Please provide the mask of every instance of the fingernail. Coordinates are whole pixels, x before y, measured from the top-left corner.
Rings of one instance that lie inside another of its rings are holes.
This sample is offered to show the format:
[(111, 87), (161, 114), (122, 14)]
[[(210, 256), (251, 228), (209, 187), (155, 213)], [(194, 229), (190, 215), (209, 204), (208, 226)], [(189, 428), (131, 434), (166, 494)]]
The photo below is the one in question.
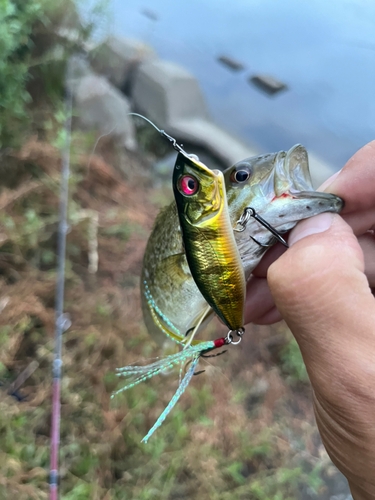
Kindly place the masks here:
[(290, 234), (288, 241), (289, 246), (291, 246), (301, 239), (313, 234), (321, 233), (329, 229), (332, 223), (334, 214), (330, 213), (323, 213), (299, 222)]
[(339, 171), (334, 174), (325, 181), (322, 184), (317, 190), (318, 191), (323, 191), (332, 184), (335, 179), (337, 178), (340, 173), (342, 169), (339, 170)]

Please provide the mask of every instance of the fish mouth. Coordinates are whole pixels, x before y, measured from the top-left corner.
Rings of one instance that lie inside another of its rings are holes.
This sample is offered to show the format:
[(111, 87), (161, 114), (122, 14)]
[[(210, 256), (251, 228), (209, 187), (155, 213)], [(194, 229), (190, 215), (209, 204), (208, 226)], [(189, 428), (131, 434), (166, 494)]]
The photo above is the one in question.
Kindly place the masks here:
[[(302, 145), (296, 145), (287, 152), (283, 151), (274, 154), (245, 160), (252, 169), (255, 181), (250, 179), (246, 196), (246, 205), (252, 208), (269, 224), (280, 233), (285, 233), (293, 228), (298, 221), (326, 212), (339, 213), (344, 205), (343, 200), (337, 196), (329, 193), (317, 192), (313, 189), (310, 175), (307, 151)], [(244, 232), (235, 234), (241, 256), (248, 264), (249, 269), (263, 252), (266, 247), (272, 246), (276, 241), (275, 236), (251, 217)], [(258, 248), (249, 245), (249, 238), (259, 244)]]
[(269, 223), (282, 232), (286, 232), (292, 228), (294, 224), (300, 220), (325, 212), (330, 212), (339, 213), (344, 205), (343, 200), (337, 196), (329, 193), (318, 192), (313, 189), (309, 168), (308, 157), (306, 149), (301, 145), (296, 145), (287, 152), (283, 152), (277, 153), (275, 160), (275, 167), (270, 175), (273, 177), (273, 189), (274, 195), (268, 208), (265, 204), (262, 211), (265, 218)]

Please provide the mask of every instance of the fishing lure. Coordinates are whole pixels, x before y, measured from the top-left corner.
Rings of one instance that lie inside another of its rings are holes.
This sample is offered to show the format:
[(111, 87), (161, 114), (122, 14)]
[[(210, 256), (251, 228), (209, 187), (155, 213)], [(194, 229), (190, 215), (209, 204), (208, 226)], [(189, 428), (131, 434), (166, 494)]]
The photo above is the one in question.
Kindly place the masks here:
[(203, 296), (209, 305), (228, 327), (230, 331), (243, 335), (243, 311), (245, 295), (245, 276), (240, 256), (236, 244), (232, 227), (229, 216), (223, 173), (221, 171), (208, 169), (203, 163), (180, 152), (177, 157), (173, 173), (173, 188), (179, 217), (182, 236), (187, 261), (193, 278)]
[[(192, 246), (188, 253), (191, 257), (193, 272), (201, 285), (208, 301), (208, 310), (212, 307), (222, 318), (230, 329), (226, 337), (213, 341), (192, 343), (196, 328), (192, 332), (189, 340), (182, 351), (146, 366), (131, 366), (118, 369), (118, 375), (131, 378), (130, 382), (113, 395), (120, 393), (178, 364), (191, 360), (191, 365), (170, 402), (142, 441), (147, 442), (149, 438), (165, 419), (187, 387), (195, 371), (201, 356), (226, 344), (237, 344), (241, 341), (243, 333), (243, 309), (245, 293), (245, 279), (241, 260), (236, 246), (228, 213), (223, 175), (221, 171), (211, 171), (195, 157), (190, 156), (178, 145), (174, 139), (168, 136), (174, 146), (179, 152), (176, 162), (173, 180), (174, 190), (190, 197), (188, 203), (175, 192), (177, 206), (181, 208), (180, 222), (184, 227), (185, 240), (187, 247), (191, 241)], [(163, 328), (169, 336), (177, 333), (175, 328), (154, 303), (151, 295), (147, 292), (147, 299), (155, 321), (160, 324), (157, 314), (167, 323), (169, 329)], [(199, 274), (205, 274), (208, 279), (199, 281)], [(239, 340), (233, 341), (233, 331), (238, 335)], [(194, 251), (198, 252), (200, 258), (194, 260)], [(219, 287), (215, 284), (219, 279)]]

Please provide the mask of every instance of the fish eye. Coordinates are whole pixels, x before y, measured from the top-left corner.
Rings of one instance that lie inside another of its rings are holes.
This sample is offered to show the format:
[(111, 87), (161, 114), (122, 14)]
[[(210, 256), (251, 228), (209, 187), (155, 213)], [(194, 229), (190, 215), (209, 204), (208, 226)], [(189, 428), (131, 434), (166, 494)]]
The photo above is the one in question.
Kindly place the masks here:
[(246, 182), (249, 178), (251, 174), (249, 167), (244, 165), (240, 165), (232, 172), (231, 177), (231, 181), (238, 184), (241, 183)]
[(189, 175), (184, 175), (180, 180), (179, 185), (179, 189), (182, 194), (186, 196), (190, 196), (196, 193), (198, 189), (199, 185), (198, 181), (193, 177)]

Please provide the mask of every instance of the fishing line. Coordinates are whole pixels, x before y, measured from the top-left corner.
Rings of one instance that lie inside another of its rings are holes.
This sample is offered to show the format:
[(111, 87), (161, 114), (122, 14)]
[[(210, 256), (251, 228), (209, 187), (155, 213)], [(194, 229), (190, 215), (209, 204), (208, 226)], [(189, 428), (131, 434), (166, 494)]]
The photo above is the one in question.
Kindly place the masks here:
[(152, 121), (140, 114), (131, 112), (127, 114), (131, 116), (136, 116), (143, 119), (149, 123), (151, 125), (164, 137), (170, 142), (172, 143), (172, 147), (177, 151), (188, 157), (190, 157), (190, 155), (184, 151), (183, 147), (177, 143), (177, 140), (168, 134), (163, 130), (158, 128)]
[(132, 112), (127, 114), (130, 116), (136, 116), (140, 118), (141, 118), (146, 121), (152, 126), (153, 126), (161, 135), (164, 131), (160, 129), (150, 120), (144, 116), (140, 114)]
[(70, 321), (67, 315), (63, 315), (64, 298), (65, 270), (66, 238), (68, 229), (67, 218), (68, 196), (70, 169), (70, 155), (71, 133), (72, 109), (72, 93), (69, 87), (72, 75), (72, 63), (68, 59), (65, 80), (65, 106), (66, 120), (64, 125), (65, 135), (65, 140), (62, 150), (62, 163), (60, 193), (59, 218), (57, 264), (57, 275), (55, 309), (55, 341), (53, 371), (53, 383), (52, 406), (50, 458), (50, 500), (57, 500), (58, 496), (58, 461), (60, 438), (60, 411), (61, 407), (60, 402), (61, 374), (62, 361), (61, 357), (62, 347), (62, 335), (70, 326)]
[(117, 122), (116, 125), (112, 127), (112, 129), (108, 132), (105, 133), (99, 136), (95, 142), (90, 155), (87, 165), (86, 170), (87, 168), (87, 175), (88, 175), (91, 164), (92, 159), (94, 155), (96, 149), (100, 140), (104, 137), (109, 135), (117, 128), (119, 124)]

